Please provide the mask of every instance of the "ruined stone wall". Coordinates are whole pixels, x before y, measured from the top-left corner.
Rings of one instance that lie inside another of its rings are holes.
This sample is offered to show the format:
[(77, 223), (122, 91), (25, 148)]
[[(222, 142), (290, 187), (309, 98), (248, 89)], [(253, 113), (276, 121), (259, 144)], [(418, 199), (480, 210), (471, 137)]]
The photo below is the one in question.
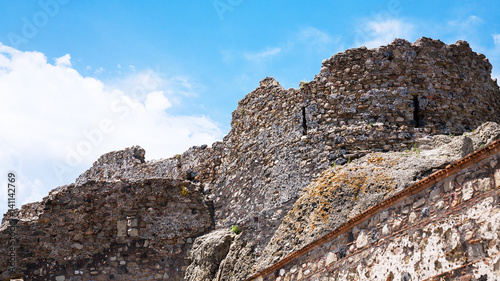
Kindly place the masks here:
[[(314, 81), (304, 86), (313, 93), (324, 95), (323, 104), (318, 105), (319, 111), (313, 119), (318, 119), (318, 123), (329, 123), (334, 126), (354, 124), (364, 125), (381, 122), (391, 126), (382, 131), (388, 135), (381, 138), (394, 148), (407, 138), (399, 136), (401, 131), (413, 134), (419, 132), (432, 132), (460, 134), (480, 125), (485, 118), (498, 122), (500, 100), (498, 86), (490, 77), (491, 66), (485, 56), (472, 51), (467, 42), (459, 41), (455, 44), (447, 45), (438, 40), (422, 38), (413, 43), (398, 39), (389, 45), (374, 49), (352, 49), (324, 61), (321, 71)], [(377, 143), (377, 138), (371, 140), (367, 134), (368, 142)]]
[(261, 81), (260, 86), (240, 101), (231, 121), (231, 130), (224, 140), (209, 146), (195, 147), (173, 158), (147, 162), (140, 161), (126, 168), (114, 164), (114, 158), (107, 169), (106, 156), (79, 178), (77, 184), (92, 179), (167, 177), (202, 181), (205, 191), (214, 201), (217, 228), (238, 224), (247, 227), (258, 249), (264, 247), (302, 190), (325, 169), (334, 164), (341, 165), (372, 151), (404, 150), (412, 146), (417, 138), (435, 134), (458, 134), (474, 128), (487, 121), (500, 122), (500, 91), (497, 84), (490, 78), (491, 66), (485, 57), (472, 51), (466, 42), (460, 41), (455, 44), (447, 45), (438, 40), (422, 38), (413, 43), (400, 39), (377, 49), (350, 49), (324, 61), (320, 72), (311, 83), (301, 83), (300, 89), (284, 89), (272, 77)]
[(78, 185), (84, 184), (89, 181), (111, 181), (123, 179), (136, 180), (148, 178), (164, 178), (194, 181), (201, 181), (209, 183), (213, 180), (220, 164), (220, 150), (221, 142), (216, 142), (210, 148), (206, 145), (192, 147), (182, 154), (177, 155), (171, 158), (145, 161), (145, 150), (138, 146), (127, 148), (123, 150), (110, 152), (103, 155), (86, 171), (77, 178), (75, 183)]
[[(27, 280), (182, 280), (186, 268), (189, 263), (185, 258), (195, 238), (213, 229), (213, 218), (210, 210), (203, 200), (199, 187), (191, 183), (165, 179), (145, 179), (140, 181), (90, 182), (78, 186), (74, 185), (65, 186), (52, 191), (42, 202), (24, 205), (22, 209), (13, 215), (17, 220), (15, 236), (18, 240), (19, 246), (16, 252), (18, 263), (19, 275)], [(7, 260), (0, 259), (0, 280), (8, 280)], [(8, 218), (4, 218), (0, 232), (0, 241), (7, 241)], [(0, 247), (1, 257), (7, 257), (7, 247)]]
[(256, 275), (252, 280), (275, 280), (279, 281), (304, 280), (500, 280), (500, 144), (497, 140), (492, 146), (433, 175), (394, 197), (358, 216), (328, 235), (319, 239), (300, 253), (293, 253), (285, 263), (273, 267), (263, 276)]
[(401, 151), (412, 147), (417, 138), (438, 134), (458, 134), (469, 131), (487, 121), (500, 121), (500, 91), (497, 84), (490, 78), (491, 66), (485, 57), (472, 51), (466, 42), (460, 41), (455, 44), (447, 45), (437, 40), (422, 38), (413, 43), (398, 39), (386, 46), (375, 49), (360, 48), (348, 50), (324, 61), (320, 72), (313, 81), (301, 84), (300, 89), (284, 89), (272, 78), (264, 79), (259, 87), (240, 101), (237, 110), (233, 112), (232, 130), (223, 140), (220, 166), (214, 182), (217, 227), (225, 227), (235, 223), (242, 224), (254, 233), (251, 240), (257, 243), (257, 250), (266, 244), (302, 190), (326, 168), (335, 164), (341, 165), (372, 151)]
[(311, 83), (302, 83), (302, 90), (309, 127), (334, 149), (343, 147), (355, 154), (357, 151), (372, 150), (397, 151), (410, 145), (415, 138), (427, 134), (460, 134), (477, 127), (486, 120), (499, 122), (500, 92), (496, 83), (490, 78), (491, 66), (485, 56), (472, 51), (466, 42), (459, 41), (455, 44), (447, 45), (437, 40), (422, 38), (413, 43), (398, 39), (387, 46), (369, 50), (364, 48), (348, 50), (324, 61), (320, 72)]
[[(414, 43), (399, 39), (386, 46), (370, 50), (363, 48), (348, 50), (324, 61), (320, 72), (313, 81), (301, 84), (299, 89), (284, 89), (272, 78), (263, 79), (259, 86), (240, 101), (231, 121), (231, 130), (225, 138), (209, 147), (205, 145), (194, 147), (174, 158), (145, 161), (143, 149), (135, 147), (103, 155), (93, 166), (76, 180), (74, 190), (100, 182), (119, 186), (121, 182), (170, 179), (181, 181), (199, 182), (199, 196), (204, 195), (203, 204), (209, 209), (213, 206), (213, 220), (218, 230), (238, 223), (242, 230), (240, 247), (232, 247), (228, 255), (243, 262), (224, 265), (228, 277), (237, 267), (241, 275), (233, 275), (227, 279), (237, 280), (253, 270), (250, 260), (258, 260), (286, 215), (293, 206), (303, 189), (324, 170), (334, 165), (341, 165), (373, 151), (403, 150), (412, 147), (417, 138), (441, 133), (456, 134), (473, 129), (487, 121), (500, 122), (500, 91), (497, 84), (490, 78), (491, 66), (485, 57), (472, 51), (466, 42), (447, 45), (437, 40), (423, 38)], [(36, 204), (24, 207), (33, 211), (38, 208)], [(208, 228), (204, 228), (195, 235), (200, 235)], [(54, 232), (45, 230), (49, 237)], [(134, 202), (131, 196), (125, 202)], [(182, 249), (178, 257), (185, 255)], [(120, 248), (112, 246), (113, 251)], [(83, 206), (89, 203), (83, 200)]]

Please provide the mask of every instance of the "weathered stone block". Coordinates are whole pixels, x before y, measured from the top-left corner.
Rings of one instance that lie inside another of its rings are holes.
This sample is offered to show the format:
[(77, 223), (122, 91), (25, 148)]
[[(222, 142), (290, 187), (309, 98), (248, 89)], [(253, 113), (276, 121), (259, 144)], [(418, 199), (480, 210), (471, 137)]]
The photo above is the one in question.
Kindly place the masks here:
[(485, 192), (491, 189), (491, 179), (489, 178), (481, 178), (483, 179), (478, 179), (477, 182), (478, 190), (482, 192)]
[(408, 222), (411, 224), (413, 224), (415, 221), (417, 217), (416, 213), (415, 212), (411, 212), (408, 218)]
[(367, 245), (368, 245), (368, 235), (366, 231), (361, 231), (358, 235), (357, 239), (356, 240), (356, 246), (357, 248), (361, 248)]
[(393, 223), (393, 228), (395, 231), (399, 230), (402, 224), (402, 220), (400, 219), (395, 219)]
[(500, 188), (500, 169), (497, 169), (494, 174), (495, 188)]
[(133, 237), (139, 236), (138, 235), (138, 229), (136, 228), (132, 228), (128, 229), (128, 236)]
[(385, 236), (389, 235), (390, 233), (390, 226), (387, 224), (386, 223), (382, 229), (382, 235)]
[(449, 192), (453, 190), (454, 186), (454, 177), (449, 177), (451, 178), (447, 178), (444, 183), (444, 190), (445, 192)]
[(462, 187), (462, 199), (463, 201), (467, 201), (473, 197), (473, 196), (474, 191), (473, 182), (469, 180), (464, 183)]
[(389, 215), (388, 211), (385, 211), (381, 213), (380, 216), (380, 221), (382, 222), (386, 220), (387, 219)]
[(413, 209), (414, 209), (418, 208), (422, 206), (426, 203), (426, 199), (424, 198), (422, 198), (420, 199), (413, 204)]
[(127, 220), (118, 220), (117, 223), (117, 234), (115, 234), (119, 237), (122, 237), (127, 236)]
[(440, 191), (441, 193), (441, 189), (438, 187), (434, 189), (430, 192), (430, 199), (431, 201), (435, 201), (439, 199), (440, 197), (441, 199)]
[(136, 218), (127, 218), (127, 225), (130, 227), (138, 227), (138, 219)]
[(331, 252), (329, 252), (326, 258), (326, 265), (329, 266), (333, 263), (337, 261), (337, 255), (335, 253)]

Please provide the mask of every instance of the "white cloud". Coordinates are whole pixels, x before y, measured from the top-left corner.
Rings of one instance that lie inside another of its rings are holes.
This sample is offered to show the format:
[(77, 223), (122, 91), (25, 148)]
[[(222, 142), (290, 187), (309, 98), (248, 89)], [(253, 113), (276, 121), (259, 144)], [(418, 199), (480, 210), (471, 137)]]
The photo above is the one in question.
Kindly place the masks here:
[(409, 40), (413, 37), (413, 33), (415, 28), (413, 24), (396, 19), (389, 19), (391, 20), (379, 21), (371, 21), (367, 22), (364, 26), (356, 31), (356, 37), (355, 41), (357, 46), (363, 45), (369, 48), (375, 48), (392, 42), (396, 38), (401, 38)]
[(473, 28), (473, 26), (480, 24), (484, 22), (481, 18), (474, 15), (471, 15), (464, 19), (460, 19), (449, 21), (448, 24), (451, 27), (464, 29), (468, 29)]
[(249, 61), (262, 61), (262, 60), (271, 58), (281, 52), (281, 48), (277, 47), (272, 47), (274, 48), (268, 47), (262, 51), (255, 53), (246, 53), (244, 54), (244, 58)]
[(500, 47), (500, 34), (492, 34), (493, 40), (494, 38), (494, 43), (496, 47)]
[(155, 112), (157, 113), (161, 113), (165, 110), (171, 107), (172, 105), (169, 100), (165, 97), (162, 91), (156, 91), (149, 93), (146, 98), (146, 100), (144, 104), (147, 111)]
[(329, 44), (333, 42), (334, 41), (332, 37), (325, 33), (313, 27), (308, 27), (300, 30), (298, 34), (298, 40), (302, 42), (306, 42), (310, 44), (319, 45)]
[(103, 72), (106, 70), (102, 67), (100, 67), (94, 71), (96, 72), (94, 73), (98, 74)]
[(331, 53), (342, 50), (340, 45), (343, 36), (338, 35), (332, 36), (325, 32), (313, 27), (306, 27), (301, 29), (293, 36), (292, 40), (288, 41), (286, 50), (289, 50), (295, 48), (299, 49), (305, 53), (303, 54), (308, 54), (331, 55)]
[(124, 78), (120, 78), (113, 81), (107, 81), (106, 86), (107, 90), (120, 89), (126, 96), (144, 103), (148, 93), (154, 91), (161, 90), (166, 97), (168, 97), (170, 102), (177, 105), (183, 97), (194, 97), (198, 96), (197, 90), (198, 86), (187, 77), (178, 75), (174, 76), (169, 76), (168, 73), (163, 73), (161, 69), (158, 68), (154, 70), (150, 69), (144, 70), (139, 72), (135, 71)]
[[(97, 158), (104, 153), (138, 144), (145, 148), (147, 159), (165, 158), (182, 152), (192, 145), (210, 144), (222, 137), (221, 131), (213, 121), (204, 116), (181, 116), (168, 114), (168, 110), (175, 106), (171, 99), (180, 100), (169, 87), (181, 85), (186, 94), (193, 90), (187, 78), (163, 78), (153, 71), (141, 72), (124, 82), (141, 95), (134, 96), (117, 88), (110, 87), (98, 79), (83, 76), (70, 66), (70, 55), (59, 58), (53, 66), (41, 52), (22, 52), (0, 44), (0, 89), (2, 89), (2, 100), (0, 106), (0, 170), (4, 173), (9, 170), (14, 170), (18, 173), (22, 187), (18, 194), (20, 203), (41, 199), (49, 190), (63, 184), (73, 182), (76, 177), (90, 167)], [(0, 193), (0, 214), (6, 211), (6, 193)], [(146, 72), (152, 77), (157, 77), (157, 83), (154, 79), (144, 80)]]
[(55, 58), (56, 66), (65, 67), (71, 67), (71, 56), (68, 54), (65, 55), (61, 57), (56, 59)]
[(465, 40), (469, 42), (473, 48), (477, 51), (484, 51), (478, 48), (484, 47), (480, 42), (484, 39), (479, 30), (484, 23), (485, 23), (483, 19), (477, 16), (473, 15), (466, 16), (462, 15), (463, 16), (458, 16), (454, 19), (449, 21), (444, 24), (436, 24), (433, 26), (435, 34), (440, 35), (439, 38), (446, 42), (455, 42), (458, 40)]

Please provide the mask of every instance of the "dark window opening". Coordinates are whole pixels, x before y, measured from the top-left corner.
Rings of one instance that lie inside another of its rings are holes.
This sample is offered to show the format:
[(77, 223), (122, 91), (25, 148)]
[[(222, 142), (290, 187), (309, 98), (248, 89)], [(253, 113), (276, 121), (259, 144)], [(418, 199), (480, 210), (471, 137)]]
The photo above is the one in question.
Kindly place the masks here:
[(384, 57), (390, 61), (392, 61), (394, 59), (394, 55), (393, 52), (389, 51), (385, 51), (387, 52), (384, 52)]
[(302, 107), (302, 123), (303, 131), (303, 135), (307, 135), (307, 131), (306, 116), (306, 108), (304, 107)]
[(419, 117), (419, 101), (418, 96), (415, 96), (413, 99), (414, 109), (414, 113), (413, 111), (414, 117), (415, 127), (419, 127), (420, 126)]

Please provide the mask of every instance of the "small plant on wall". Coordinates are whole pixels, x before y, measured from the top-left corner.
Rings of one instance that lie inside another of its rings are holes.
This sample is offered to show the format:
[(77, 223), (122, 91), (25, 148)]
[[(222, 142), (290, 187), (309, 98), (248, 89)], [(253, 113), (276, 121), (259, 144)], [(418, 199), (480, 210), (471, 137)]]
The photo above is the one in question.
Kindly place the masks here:
[(230, 229), (232, 232), (236, 234), (240, 234), (241, 232), (241, 230), (239, 226), (237, 225), (233, 225)]

